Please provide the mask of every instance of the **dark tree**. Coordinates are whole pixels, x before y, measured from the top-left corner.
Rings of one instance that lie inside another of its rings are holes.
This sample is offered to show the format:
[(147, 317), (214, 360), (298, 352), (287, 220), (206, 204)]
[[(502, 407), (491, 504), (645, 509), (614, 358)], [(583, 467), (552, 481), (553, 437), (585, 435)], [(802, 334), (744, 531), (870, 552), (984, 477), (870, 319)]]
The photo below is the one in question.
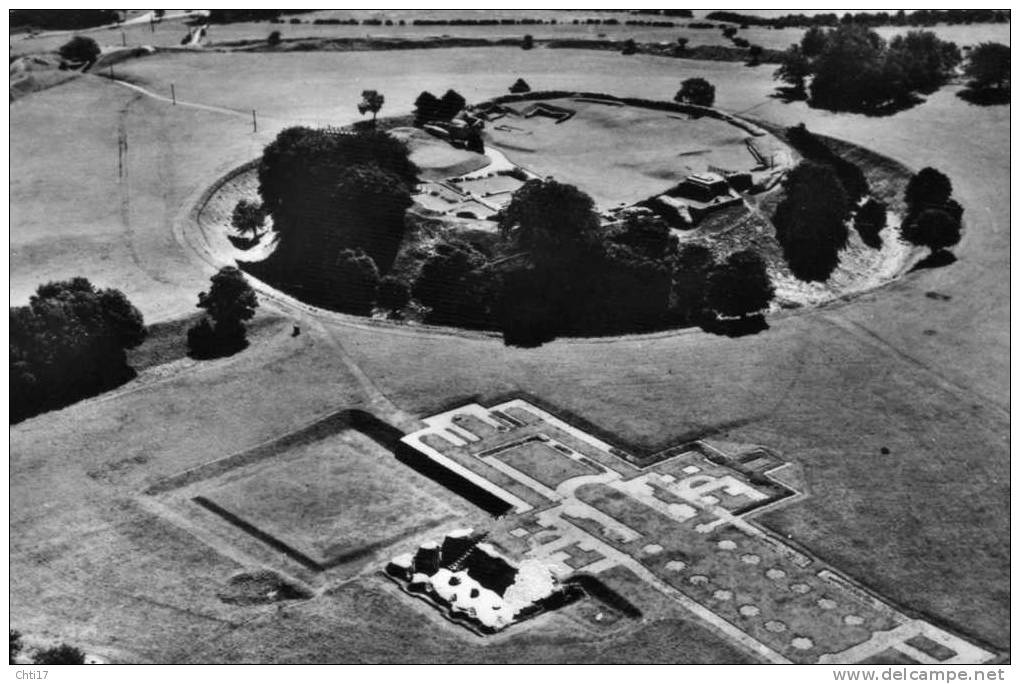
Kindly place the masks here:
[(13, 629), (9, 629), (10, 640), (9, 643), (9, 664), (16, 664), (16, 660), (23, 648), (22, 636), (21, 633)]
[(84, 36), (75, 36), (70, 40), (59, 48), (59, 53), (62, 59), (71, 62), (82, 62), (87, 64), (91, 64), (96, 61), (102, 52), (98, 44), (94, 39)]
[(430, 121), (438, 118), (441, 107), (440, 100), (431, 93), (427, 91), (423, 91), (418, 97), (415, 102), (415, 126), (421, 126)]
[(527, 50), (531, 50), (534, 46), (534, 42), (532, 34), (527, 34), (523, 37), (521, 45), (522, 49)]
[[(189, 332), (189, 345), (194, 343), (200, 346), (191, 347), (192, 355), (205, 356), (221, 353), (231, 353), (244, 347), (246, 343), (245, 322), (254, 317), (258, 302), (256, 294), (239, 269), (232, 266), (225, 266), (213, 275), (209, 292), (200, 292), (197, 307), (205, 310), (211, 320), (211, 323), (204, 317), (194, 329), (196, 333)], [(208, 338), (207, 326), (211, 327), (212, 336)], [(206, 342), (211, 343), (212, 347), (201, 347)]]
[(83, 665), (85, 661), (85, 655), (84, 651), (66, 644), (61, 644), (58, 646), (40, 650), (36, 652), (33, 661), (35, 665)]
[(377, 115), (384, 103), (385, 97), (376, 90), (364, 90), (362, 93), (362, 99), (358, 106), (359, 114), (372, 113), (372, 125), (375, 126)]
[(929, 208), (921, 211), (907, 219), (901, 227), (902, 238), (915, 245), (928, 247), (933, 254), (952, 246), (958, 243), (961, 237), (961, 221), (945, 209)]
[(748, 47), (748, 54), (750, 61), (750, 65), (757, 66), (760, 62), (761, 57), (763, 53), (763, 48), (759, 45), (753, 44)]
[(961, 53), (955, 43), (940, 41), (932, 31), (910, 31), (903, 35), (897, 35), (891, 39), (886, 59), (895, 64), (900, 74), (900, 83), (904, 89), (926, 93), (934, 92), (953, 75), (961, 60)]
[[(384, 132), (367, 131), (352, 135), (330, 130), (293, 128), (282, 131), (265, 150), (259, 168), (260, 193), (265, 207), (271, 214), (280, 243), (270, 260), (274, 268), (293, 279), (321, 278), (324, 271), (332, 270), (338, 250), (345, 247), (362, 247), (381, 263), (396, 253), (391, 236), (401, 234), (403, 210), (410, 205), (409, 188), (416, 180), (417, 170), (410, 161), (407, 146)], [(389, 222), (395, 215), (401, 226), (394, 226)]]
[(976, 90), (1002, 89), (1010, 82), (1010, 47), (997, 43), (986, 42), (978, 45), (970, 51), (964, 70), (966, 77), (970, 79), (970, 87)]
[(887, 220), (887, 208), (883, 202), (870, 197), (857, 211), (854, 220), (854, 225), (863, 242), (870, 247), (877, 249), (883, 245), (880, 233), (886, 226)]
[(323, 247), (331, 243), (340, 248), (350, 248), (361, 249), (373, 259), (380, 270), (384, 272), (389, 270), (400, 246), (405, 229), (405, 211), (413, 204), (408, 186), (397, 176), (374, 165), (359, 165), (349, 167), (339, 173), (331, 203), (340, 229), (332, 228), (335, 239), (323, 239)]
[(869, 193), (869, 184), (861, 168), (856, 164), (836, 154), (825, 140), (811, 132), (802, 123), (787, 129), (787, 140), (802, 156), (811, 161), (831, 167), (836, 174), (845, 191), (850, 202), (855, 203)]
[(278, 30), (274, 30), (268, 35), (267, 42), (269, 46), (277, 46), (281, 43), (282, 39), (282, 33)]
[(925, 167), (912, 177), (908, 183), (905, 192), (904, 198), (911, 214), (926, 206), (934, 206), (939, 207), (945, 205), (949, 200), (952, 194), (952, 187), (951, 182), (947, 176), (936, 169), (931, 167)]
[(496, 317), (505, 345), (529, 348), (539, 346), (554, 339), (560, 332), (562, 321), (559, 301), (550, 296), (550, 292), (556, 292), (560, 285), (548, 270), (530, 266), (506, 272), (501, 279), (499, 295), (496, 304)]
[(802, 96), (806, 93), (804, 80), (812, 74), (810, 62), (801, 49), (794, 45), (783, 54), (782, 63), (774, 73), (774, 77), (789, 84), (797, 96)]
[(792, 273), (798, 278), (808, 281), (826, 281), (839, 262), (839, 251), (847, 245), (848, 233), (845, 221), (849, 208), (847, 196), (835, 173), (830, 167), (805, 160), (792, 170), (784, 181), (785, 196), (777, 207), (773, 220), (776, 230), (776, 235)]
[(465, 108), (466, 104), (465, 98), (455, 91), (450, 88), (443, 96), (440, 100), (439, 114), (438, 118), (445, 120), (451, 120)]
[(515, 192), (510, 202), (501, 213), (499, 223), (501, 234), (518, 248), (528, 251), (538, 261), (560, 261), (575, 256), (578, 250), (594, 241), (599, 231), (600, 223), (593, 199), (573, 186), (552, 180), (531, 179)]
[(120, 291), (111, 289), (97, 290), (87, 279), (78, 277), (67, 281), (53, 282), (40, 286), (27, 307), (10, 308), (10, 408), (12, 421), (17, 421), (45, 410), (56, 408), (119, 385), (135, 375), (126, 361), (126, 350), (138, 346), (147, 335), (141, 314)]
[(436, 247), (434, 255), (425, 261), (413, 287), (414, 299), (430, 309), (426, 317), (427, 322), (442, 325), (450, 324), (471, 327), (481, 327), (488, 323), (484, 294), (481, 290), (483, 278), (475, 273), (485, 262), (484, 256), (469, 243), (454, 240), (441, 243)]
[(666, 263), (675, 258), (678, 252), (678, 240), (666, 223), (659, 216), (640, 214), (633, 214), (626, 217), (620, 225), (607, 235), (607, 239), (614, 245), (625, 247), (634, 257)]
[(393, 312), (398, 312), (407, 306), (410, 301), (411, 295), (411, 291), (409, 285), (397, 277), (392, 275), (387, 275), (380, 280), (378, 291), (378, 306)]
[(811, 58), (821, 54), (828, 44), (826, 30), (818, 26), (812, 26), (807, 30), (802, 38), (800, 47), (801, 51), (805, 57)]
[(263, 226), (266, 214), (261, 203), (249, 201), (241, 198), (235, 206), (232, 214), (231, 223), (235, 230), (242, 235), (250, 233), (254, 238)]
[(629, 39), (625, 40), (621, 49), (621, 54), (626, 55), (634, 55), (637, 51), (637, 46), (635, 42), (632, 38), (627, 38)]
[(707, 107), (711, 107), (714, 103), (715, 97), (715, 87), (706, 80), (699, 77), (695, 77), (682, 81), (681, 88), (674, 97), (674, 101)]
[(824, 49), (814, 58), (813, 65), (814, 77), (811, 84), (811, 102), (816, 106), (837, 110), (864, 110), (873, 109), (893, 99), (897, 94), (892, 73), (888, 69), (885, 57), (886, 45), (877, 33), (863, 26), (847, 23), (827, 33)]
[(861, 23), (846, 22), (826, 33), (820, 46), (808, 43), (806, 34), (801, 50), (809, 59), (813, 76), (811, 83), (811, 105), (829, 109), (871, 112), (893, 111), (920, 101), (915, 92), (930, 93), (945, 83), (952, 75), (960, 60), (960, 52), (955, 44), (941, 40), (929, 31), (912, 31), (905, 35), (895, 37), (888, 45), (877, 33)]
[(723, 36), (729, 39), (733, 38), (737, 35), (737, 31), (738, 31), (737, 27), (729, 26), (725, 26), (722, 30)]
[(767, 308), (774, 295), (774, 288), (768, 276), (765, 263), (757, 253), (751, 250), (744, 250), (730, 254), (724, 262), (715, 266), (709, 275), (706, 302), (709, 309), (721, 315), (729, 317), (743, 317), (760, 312)]
[(382, 131), (368, 130), (353, 135), (334, 129), (312, 129), (304, 127), (295, 127), (282, 130), (273, 142), (266, 146), (259, 167), (259, 190), (266, 211), (273, 216), (275, 226), (281, 234), (308, 221), (324, 222), (324, 201), (334, 189), (339, 171), (354, 165), (372, 164), (396, 176), (409, 186), (416, 182), (418, 169), (410, 162), (407, 145)]
[(705, 307), (707, 281), (716, 261), (708, 248), (698, 244), (687, 244), (680, 249), (674, 265), (673, 278), (673, 292), (671, 306), (678, 321), (682, 323), (691, 322), (699, 318)]
[(379, 283), (379, 273), (374, 261), (361, 250), (346, 249), (339, 252), (335, 267), (336, 275), (333, 281), (330, 300), (331, 308), (344, 312), (359, 315), (366, 315), (370, 314), (376, 300)]
[(525, 93), (530, 92), (531, 89), (528, 83), (521, 78), (518, 78), (516, 82), (510, 87), (509, 92), (514, 94), (521, 93)]

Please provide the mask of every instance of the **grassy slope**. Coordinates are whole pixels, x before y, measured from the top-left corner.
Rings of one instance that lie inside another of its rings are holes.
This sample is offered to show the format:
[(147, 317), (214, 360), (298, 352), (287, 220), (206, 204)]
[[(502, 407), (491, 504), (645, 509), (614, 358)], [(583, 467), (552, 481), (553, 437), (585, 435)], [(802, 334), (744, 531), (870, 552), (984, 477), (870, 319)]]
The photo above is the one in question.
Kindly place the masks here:
[[(804, 119), (810, 128), (880, 150), (916, 168), (933, 163), (948, 173), (967, 212), (968, 230), (952, 268), (918, 274), (848, 304), (772, 321), (772, 329), (756, 337), (732, 340), (694, 332), (610, 342), (560, 342), (535, 351), (507, 350), (496, 340), (427, 336), (345, 322), (332, 326), (372, 379), (403, 409), (423, 412), (453, 396), (525, 389), (632, 439), (657, 442), (718, 425), (728, 439), (763, 442), (802, 464), (813, 498), (770, 515), (766, 521), (893, 599), (948, 617), (1002, 647), (1008, 642), (1008, 516), (1007, 374), (1008, 164), (1002, 137), (1008, 129), (1008, 108), (972, 108), (944, 90), (920, 107), (886, 119), (830, 114), (768, 99), (772, 85), (761, 71), (729, 65), (562, 51), (552, 63), (539, 52), (447, 50), (416, 53), (416, 72), (375, 55), (195, 56), (141, 60), (130, 68), (163, 88), (187, 75), (189, 98), (242, 109), (264, 101), (281, 117), (331, 117), (349, 123), (367, 72), (395, 110), (405, 111), (419, 91), (456, 87), (471, 99), (498, 94), (520, 75), (536, 88), (562, 85), (639, 96), (667, 97), (685, 76), (700, 73), (717, 83), (720, 106), (788, 125)], [(298, 642), (306, 659), (370, 657), (411, 659), (469, 657), (461, 642), (443, 642), (416, 607), (393, 616), (400, 629), (371, 625), (382, 634), (426, 634), (413, 651), (305, 620), (261, 619), (238, 629), (193, 613), (223, 610), (211, 596), (234, 568), (191, 539), (164, 541), (161, 523), (128, 501), (150, 481), (293, 429), (325, 411), (357, 401), (330, 340), (305, 324), (301, 338), (278, 337), (237, 357), (125, 394), (115, 394), (27, 421), (12, 430), (12, 617), (18, 627), (96, 646), (127, 659), (283, 659)], [(121, 284), (153, 320), (190, 310), (207, 274), (168, 236), (167, 223), (187, 209), (187, 199), (230, 166), (257, 154), (258, 140), (236, 138), (236, 119), (156, 103), (132, 104), (136, 125), (151, 125), (154, 136), (133, 136), (140, 207), (129, 223), (139, 235), (144, 263), (170, 283), (155, 280), (123, 251), (63, 263), (43, 246), (25, 269), (16, 253), (11, 292), (30, 292), (42, 274), (63, 275), (66, 266), (109, 264), (108, 284)], [(12, 161), (26, 173), (12, 183), (12, 251), (39, 238), (59, 245), (69, 234), (102, 233), (109, 216), (91, 214), (92, 198), (113, 196), (114, 184), (75, 191), (76, 166), (66, 163), (60, 123), (87, 102), (92, 110), (75, 124), (82, 146), (101, 144), (122, 102), (113, 86), (80, 79), (17, 102), (12, 108)], [(530, 635), (491, 652), (508, 658), (678, 658), (732, 660), (732, 652), (692, 634), (708, 651), (693, 654), (679, 646), (668, 626), (653, 623), (607, 650), (579, 644), (557, 652), (559, 641)], [(324, 599), (301, 610), (337, 615), (334, 605)], [(379, 605), (370, 592), (355, 599), (363, 612)], [(357, 630), (366, 627), (363, 619), (332, 617)], [(947, 136), (963, 119), (968, 122), (968, 136)], [(953, 298), (941, 302), (923, 296), (934, 289)], [(307, 92), (330, 92), (329, 101), (306, 99)], [(238, 80), (239, 69), (263, 78)], [(506, 72), (492, 79), (494, 59)], [(103, 237), (119, 251), (120, 236)]]

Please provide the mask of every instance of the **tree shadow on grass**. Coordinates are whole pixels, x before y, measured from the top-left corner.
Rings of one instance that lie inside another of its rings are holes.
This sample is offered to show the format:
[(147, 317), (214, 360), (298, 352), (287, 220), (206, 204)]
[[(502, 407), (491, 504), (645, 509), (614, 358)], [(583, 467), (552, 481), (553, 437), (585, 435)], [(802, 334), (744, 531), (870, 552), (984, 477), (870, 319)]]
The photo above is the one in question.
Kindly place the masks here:
[(258, 234), (252, 237), (247, 237), (231, 235), (227, 236), (232, 245), (237, 249), (244, 251), (248, 250), (256, 246), (261, 242), (262, 234)]
[(966, 88), (957, 92), (957, 97), (971, 104), (982, 106), (1010, 105), (1010, 88), (1004, 88), (976, 89), (970, 88)]
[(914, 93), (910, 93), (875, 106), (863, 106), (850, 103), (832, 106), (823, 105), (808, 99), (807, 103), (810, 108), (837, 113), (843, 112), (860, 114), (871, 117), (882, 117), (891, 116), (914, 107), (925, 102), (924, 98)]
[(702, 330), (714, 334), (734, 338), (755, 335), (770, 328), (763, 314), (758, 314), (742, 318), (730, 319), (722, 319), (714, 317), (707, 317), (699, 323)]
[(951, 252), (947, 250), (940, 250), (927, 256), (910, 269), (911, 273), (917, 271), (944, 267), (952, 264), (957, 261), (957, 257)]
[(781, 86), (776, 88), (774, 92), (769, 95), (770, 98), (778, 99), (787, 104), (793, 102), (807, 100), (807, 94), (804, 89), (791, 86)]

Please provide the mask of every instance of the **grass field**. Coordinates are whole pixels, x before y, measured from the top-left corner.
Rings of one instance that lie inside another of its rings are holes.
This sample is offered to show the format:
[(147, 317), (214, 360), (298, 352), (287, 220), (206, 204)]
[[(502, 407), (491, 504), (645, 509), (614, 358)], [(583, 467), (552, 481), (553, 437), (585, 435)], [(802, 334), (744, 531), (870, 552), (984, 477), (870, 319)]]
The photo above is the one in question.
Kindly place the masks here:
[[(756, 164), (744, 144), (748, 133), (711, 116), (692, 119), (671, 113), (628, 106), (618, 107), (567, 99), (557, 99), (543, 102), (577, 111), (576, 115), (561, 123), (543, 116), (507, 116), (488, 124), (486, 131), (493, 144), (505, 152), (511, 160), (537, 174), (575, 185), (591, 195), (602, 208), (609, 208), (622, 203), (631, 204), (667, 190), (688, 175), (708, 171), (709, 165), (735, 170), (749, 170)], [(521, 112), (534, 103), (530, 102), (510, 106)]]
[(497, 459), (552, 489), (565, 480), (587, 474), (598, 473), (595, 469), (560, 453), (543, 442), (529, 442), (495, 455)]
[(420, 526), (434, 527), (440, 521), (471, 513), (468, 505), (394, 460), (392, 454), (359, 433), (349, 432), (299, 449), (283, 457), (229, 474), (204, 491), (204, 495), (231, 512), (314, 558), (327, 563), (337, 556), (355, 554), (381, 540), (394, 540)]
[[(1009, 108), (969, 106), (946, 87), (917, 107), (886, 118), (826, 113), (775, 99), (768, 69), (567, 50), (451, 49), (409, 53), (203, 54), (151, 57), (122, 65), (124, 73), (164, 95), (175, 82), (180, 100), (240, 110), (232, 114), (164, 104), (88, 75), (25, 98), (11, 105), (11, 299), (21, 304), (41, 280), (78, 274), (123, 289), (153, 323), (189, 315), (213, 268), (175, 238), (199, 194), (224, 172), (249, 159), (287, 123), (351, 123), (361, 90), (371, 86), (386, 94), (386, 113), (407, 113), (419, 91), (455, 87), (471, 101), (500, 94), (519, 76), (536, 88), (564, 87), (668, 100), (684, 78), (701, 74), (717, 85), (717, 105), (786, 126), (805, 121), (809, 128), (880, 151), (914, 168), (935, 164), (951, 177), (968, 226), (952, 267), (916, 273), (852, 301), (770, 319), (770, 329), (755, 337), (728, 339), (695, 331), (611, 340), (563, 340), (536, 350), (513, 349), (482, 336), (375, 326), (341, 316), (317, 318), (296, 307), (263, 299), (265, 307), (302, 325), (302, 336), (269, 335), (236, 357), (142, 377), (116, 392), (23, 422), (11, 430), (11, 619), (14, 626), (40, 638), (67, 640), (119, 661), (255, 661), (720, 662), (745, 658), (701, 627), (676, 615), (652, 618), (604, 642), (591, 642), (564, 619), (475, 652), (423, 612), (365, 578), (286, 609), (286, 620), (263, 608), (227, 607), (215, 594), (243, 566), (149, 511), (138, 494), (156, 480), (287, 433), (338, 407), (369, 407), (402, 426), (457, 397), (528, 391), (632, 441), (663, 445), (695, 434), (766, 445), (800, 465), (810, 497), (760, 519), (881, 594), (1003, 648), (1009, 648), (1009, 376), (1009, 156)], [(116, 145), (122, 123), (131, 141), (127, 186), (116, 180)], [(253, 106), (266, 117), (256, 136), (248, 128)]]
[[(673, 42), (679, 37), (686, 37), (691, 45), (732, 45), (719, 29), (693, 29), (683, 26), (659, 28), (622, 25), (628, 17), (616, 13), (527, 10), (519, 13), (505, 12), (501, 15), (558, 20), (557, 25), (511, 26), (415, 26), (410, 23), (416, 18), (469, 18), (477, 16), (478, 12), (461, 10), (443, 11), (386, 10), (372, 11), (344, 10), (324, 10), (297, 16), (302, 23), (241, 22), (210, 27), (206, 44), (214, 45), (244, 40), (265, 39), (272, 31), (279, 30), (285, 39), (311, 38), (384, 37), (424, 38), (433, 36), (450, 35), (486, 38), (517, 38), (529, 33), (536, 38), (606, 38), (623, 41), (630, 37), (640, 42)], [(123, 31), (114, 27), (84, 31), (104, 46), (119, 47), (125, 42), (129, 45), (152, 45), (158, 47), (178, 47), (188, 28), (178, 20), (168, 20), (151, 31), (148, 23), (125, 27)], [(970, 26), (940, 26), (932, 27), (941, 38), (964, 44), (974, 44), (988, 40), (1010, 44), (1009, 26), (1004, 24)], [(772, 49), (782, 49), (800, 41), (804, 30), (751, 27), (738, 33), (753, 44)], [(57, 50), (71, 35), (66, 33), (27, 38), (23, 34), (11, 35), (10, 46), (12, 56)], [(314, 25), (314, 19), (347, 19), (352, 17), (361, 20), (375, 18), (393, 20), (394, 26)], [(621, 25), (572, 25), (572, 18), (616, 18)], [(877, 32), (887, 39), (908, 29), (882, 26)], [(694, 20), (674, 19), (680, 25)], [(405, 26), (398, 26), (399, 19), (405, 19)]]

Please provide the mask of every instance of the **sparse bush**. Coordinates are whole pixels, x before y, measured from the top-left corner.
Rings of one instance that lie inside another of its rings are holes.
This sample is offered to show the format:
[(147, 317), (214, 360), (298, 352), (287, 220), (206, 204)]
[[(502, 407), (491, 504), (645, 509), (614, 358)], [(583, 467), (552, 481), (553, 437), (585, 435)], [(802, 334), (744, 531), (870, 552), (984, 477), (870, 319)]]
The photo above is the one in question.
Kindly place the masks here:
[(385, 97), (376, 90), (364, 90), (362, 93), (362, 99), (358, 106), (359, 113), (363, 115), (369, 112), (372, 114), (372, 126), (375, 127), (376, 119), (377, 115), (384, 103)]
[(235, 206), (231, 219), (231, 223), (234, 229), (242, 235), (250, 233), (254, 238), (258, 233), (264, 223), (266, 214), (261, 203), (249, 201), (241, 198)]

